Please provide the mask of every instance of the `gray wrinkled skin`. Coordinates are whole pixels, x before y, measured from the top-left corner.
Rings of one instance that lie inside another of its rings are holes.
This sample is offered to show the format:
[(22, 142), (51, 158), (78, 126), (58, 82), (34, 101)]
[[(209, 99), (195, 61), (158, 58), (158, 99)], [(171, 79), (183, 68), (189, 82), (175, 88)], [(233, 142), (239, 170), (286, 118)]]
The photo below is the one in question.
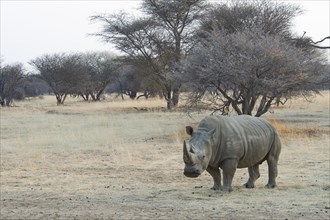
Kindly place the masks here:
[[(186, 128), (187, 133), (191, 136), (190, 140), (184, 142), (183, 151), (183, 159), (185, 163), (184, 175), (188, 177), (198, 177), (205, 169), (213, 177), (214, 183), (212, 189), (217, 190), (221, 189), (229, 192), (233, 190), (231, 185), (233, 177), (237, 168), (244, 168), (248, 166), (249, 178), (245, 186), (247, 188), (254, 188), (254, 183), (259, 177), (259, 165), (266, 160), (268, 164), (269, 178), (267, 186), (265, 187), (272, 188), (276, 187), (277, 165), (281, 148), (281, 144), (277, 132), (267, 121), (260, 118), (244, 115), (232, 117), (220, 116), (209, 116), (204, 118), (200, 123), (196, 131), (193, 131), (192, 127), (188, 126)], [(219, 168), (223, 170), (223, 184), (221, 187), (221, 176)]]

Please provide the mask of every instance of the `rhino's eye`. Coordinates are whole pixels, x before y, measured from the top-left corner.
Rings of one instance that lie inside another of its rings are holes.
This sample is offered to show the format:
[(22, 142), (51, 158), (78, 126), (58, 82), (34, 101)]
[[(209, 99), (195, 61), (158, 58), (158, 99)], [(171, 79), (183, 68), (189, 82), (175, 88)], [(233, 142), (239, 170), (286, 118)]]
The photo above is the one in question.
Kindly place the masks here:
[(205, 157), (205, 155), (198, 155), (199, 160), (203, 160)]

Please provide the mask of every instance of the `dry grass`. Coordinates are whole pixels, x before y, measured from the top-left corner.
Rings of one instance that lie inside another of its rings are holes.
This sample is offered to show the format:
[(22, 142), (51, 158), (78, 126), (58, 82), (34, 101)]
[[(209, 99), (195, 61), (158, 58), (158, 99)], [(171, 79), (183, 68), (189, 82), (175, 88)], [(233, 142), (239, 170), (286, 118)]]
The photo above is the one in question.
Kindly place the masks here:
[(315, 137), (319, 137), (325, 134), (329, 134), (329, 129), (317, 127), (297, 127), (292, 123), (289, 122), (272, 119), (268, 120), (278, 132), (282, 138), (294, 138)]
[(329, 141), (329, 92), (325, 92), (322, 96), (317, 96), (314, 103), (303, 103), (299, 100), (294, 100), (285, 107), (265, 116), (279, 131), (282, 137), (282, 150), (279, 167), (278, 188), (273, 190), (264, 189), (263, 185), (267, 182), (267, 167), (264, 163), (260, 168), (261, 178), (257, 181), (255, 189), (247, 190), (242, 187), (248, 176), (246, 169), (237, 170), (233, 181), (234, 192), (230, 194), (208, 190), (212, 183), (212, 178), (206, 173), (194, 180), (182, 176), (182, 140), (188, 138), (185, 132), (185, 125), (196, 125), (207, 113), (188, 115), (183, 113), (162, 111), (165, 104), (163, 100), (153, 99), (139, 101), (108, 99), (98, 103), (87, 103), (80, 100), (69, 98), (64, 106), (56, 106), (55, 98), (46, 96), (42, 99), (33, 99), (15, 103), (17, 107), (9, 108), (0, 108), (1, 165), (0, 170), (0, 219), (186, 219), (267, 219), (270, 215), (274, 219), (329, 219), (329, 195), (330, 183), (329, 168), (330, 150)]

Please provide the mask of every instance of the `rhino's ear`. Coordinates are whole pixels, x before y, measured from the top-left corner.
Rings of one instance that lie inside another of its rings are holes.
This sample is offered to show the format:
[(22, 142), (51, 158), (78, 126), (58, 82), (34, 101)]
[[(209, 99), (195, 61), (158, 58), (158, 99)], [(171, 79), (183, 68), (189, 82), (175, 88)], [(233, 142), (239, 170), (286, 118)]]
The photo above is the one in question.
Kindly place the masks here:
[(193, 132), (193, 128), (190, 126), (186, 126), (186, 133), (191, 136)]

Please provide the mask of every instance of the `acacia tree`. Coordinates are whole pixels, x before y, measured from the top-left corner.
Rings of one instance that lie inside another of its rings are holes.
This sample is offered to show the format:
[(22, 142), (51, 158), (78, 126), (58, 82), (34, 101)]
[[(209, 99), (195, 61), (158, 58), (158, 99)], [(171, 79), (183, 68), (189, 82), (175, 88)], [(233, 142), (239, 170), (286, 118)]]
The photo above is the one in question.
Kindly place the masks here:
[[(267, 0), (255, 0), (253, 1), (232, 1), (215, 6), (208, 14), (202, 23), (199, 35), (201, 39), (200, 45), (194, 50), (187, 62), (186, 76), (191, 82), (190, 86), (196, 93), (191, 97), (190, 104), (195, 104), (202, 100), (206, 101), (214, 111), (220, 110), (224, 113), (231, 107), (239, 114), (253, 114), (259, 116), (265, 113), (274, 102), (278, 103), (298, 94), (308, 95), (315, 88), (326, 81), (323, 70), (324, 64), (319, 52), (309, 44), (310, 38), (304, 36), (300, 37), (293, 36), (291, 31), (292, 19), (303, 12), (300, 7)], [(203, 96), (208, 92), (209, 96)]]
[(10, 105), (17, 94), (18, 91), (17, 91), (23, 81), (24, 77), (24, 73), (23, 64), (17, 64), (13, 65), (7, 65), (3, 67), (1, 65), (0, 76), (0, 105), (3, 106), (10, 106)]
[(96, 52), (92, 53), (81, 54), (81, 63), (85, 66), (85, 70), (84, 70), (88, 77), (84, 77), (87, 81), (82, 84), (79, 89), (78, 94), (87, 102), (91, 97), (93, 101), (100, 101), (101, 96), (107, 86), (110, 82), (119, 66), (115, 56), (105, 52)]
[(63, 104), (68, 94), (76, 94), (81, 91), (81, 88), (87, 86), (86, 82), (89, 82), (89, 77), (87, 74), (86, 67), (81, 61), (81, 56), (76, 54), (71, 54), (59, 53), (61, 54), (44, 55), (35, 59), (30, 62), (31, 65), (35, 67), (37, 71), (48, 84), (54, 93), (57, 101), (57, 105)]
[(142, 90), (141, 89), (141, 84), (142, 78), (140, 73), (138, 69), (134, 66), (129, 64), (124, 64), (123, 62), (123, 65), (116, 72), (113, 82), (111, 86), (112, 91), (117, 93), (121, 95), (122, 99), (124, 99), (124, 95), (126, 95), (130, 97), (128, 98), (134, 99), (137, 97), (137, 93)]
[(133, 58), (144, 58), (143, 62), (148, 64), (145, 68), (150, 68), (156, 82), (160, 84), (167, 102), (167, 108), (170, 108), (178, 103), (179, 91), (180, 85), (176, 76), (178, 65), (187, 50), (191, 48), (192, 29), (205, 5), (205, 0), (186, 0), (182, 1), (170, 0), (144, 0), (142, 4), (142, 11), (146, 14), (139, 18), (133, 18), (123, 13), (112, 15), (104, 15), (92, 16), (92, 20), (100, 22), (104, 25), (102, 32), (95, 34), (107, 42), (111, 42), (120, 50)]
[(196, 47), (191, 55), (187, 60), (185, 72), (185, 78), (189, 80), (189, 84), (192, 91), (189, 101), (190, 105), (205, 104), (215, 111), (220, 111), (225, 114), (231, 106), (238, 114), (243, 114), (254, 115), (258, 117), (267, 112), (271, 106), (273, 104), (281, 99), (287, 99), (294, 96), (303, 95), (307, 96), (314, 92), (318, 92), (318, 88), (323, 84), (328, 83), (329, 78), (325, 72), (325, 60), (313, 53), (307, 53), (304, 49), (296, 47), (284, 40), (281, 36), (277, 35), (265, 34), (263, 30), (259, 29), (249, 30), (250, 29), (228, 34), (216, 30), (212, 32)]

